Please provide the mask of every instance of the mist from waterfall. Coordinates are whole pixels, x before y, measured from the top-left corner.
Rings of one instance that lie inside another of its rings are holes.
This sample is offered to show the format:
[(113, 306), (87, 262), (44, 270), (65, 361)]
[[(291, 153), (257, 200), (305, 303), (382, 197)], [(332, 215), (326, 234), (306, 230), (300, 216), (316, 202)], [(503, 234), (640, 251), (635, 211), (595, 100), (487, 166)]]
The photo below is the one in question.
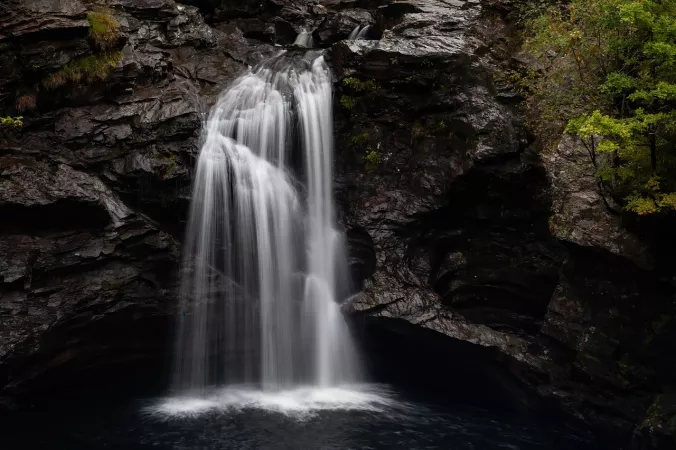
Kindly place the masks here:
[(343, 234), (336, 229), (332, 188), (333, 134), (331, 74), (322, 57), (307, 56), (301, 58), (282, 55), (271, 60), (235, 81), (219, 98), (206, 124), (195, 176), (189, 222), (185, 238), (180, 311), (174, 388), (181, 392), (203, 392), (207, 387), (235, 383), (252, 383), (271, 390), (307, 384), (325, 387), (356, 381), (359, 373), (355, 350), (338, 301), (344, 297), (349, 283)]

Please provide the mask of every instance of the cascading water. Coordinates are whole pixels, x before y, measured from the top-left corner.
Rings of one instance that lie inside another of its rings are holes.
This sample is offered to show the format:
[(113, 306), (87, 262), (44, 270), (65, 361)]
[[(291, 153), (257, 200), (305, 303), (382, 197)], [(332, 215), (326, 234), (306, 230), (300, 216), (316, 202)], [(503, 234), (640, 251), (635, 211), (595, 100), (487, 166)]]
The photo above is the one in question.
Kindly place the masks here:
[(368, 33), (371, 27), (370, 25), (366, 25), (365, 27), (360, 30), (356, 37), (357, 40), (362, 39), (366, 39), (368, 35)]
[(299, 60), (281, 55), (237, 80), (222, 95), (211, 111), (204, 133), (204, 141), (198, 160), (184, 254), (175, 388), (180, 391), (201, 391), (210, 386), (228, 383), (256, 383), (267, 389), (286, 388), (301, 384), (329, 386), (355, 381), (358, 370), (353, 345), (338, 302), (346, 293), (340, 291), (348, 284), (343, 235), (335, 227), (332, 193), (332, 97), (330, 72), (321, 56), (311, 60), (307, 56)]
[(307, 30), (302, 30), (297, 36), (293, 44), (293, 45), (308, 48), (314, 47), (314, 42), (311, 33), (306, 31)]
[(368, 33), (371, 27), (370, 25), (366, 25), (362, 27), (361, 25), (357, 25), (348, 36), (348, 40), (357, 40), (366, 39), (368, 35)]

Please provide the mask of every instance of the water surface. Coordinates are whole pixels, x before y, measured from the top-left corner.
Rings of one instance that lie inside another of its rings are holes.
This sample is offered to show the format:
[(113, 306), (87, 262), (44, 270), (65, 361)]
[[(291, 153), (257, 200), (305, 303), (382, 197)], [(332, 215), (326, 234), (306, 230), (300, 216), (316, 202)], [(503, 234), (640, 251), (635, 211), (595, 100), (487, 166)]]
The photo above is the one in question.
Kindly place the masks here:
[(98, 449), (175, 449), (179, 450), (272, 449), (408, 449), (488, 450), (497, 449), (531, 450), (596, 449), (588, 435), (561, 420), (546, 419), (535, 414), (438, 401), (382, 385), (374, 384), (326, 388), (306, 387), (266, 394), (254, 388), (241, 386), (212, 391), (201, 397), (138, 398), (117, 402), (96, 402), (94, 398), (83, 404), (61, 404), (23, 416), (11, 430), (8, 450), (43, 449), (91, 450)]

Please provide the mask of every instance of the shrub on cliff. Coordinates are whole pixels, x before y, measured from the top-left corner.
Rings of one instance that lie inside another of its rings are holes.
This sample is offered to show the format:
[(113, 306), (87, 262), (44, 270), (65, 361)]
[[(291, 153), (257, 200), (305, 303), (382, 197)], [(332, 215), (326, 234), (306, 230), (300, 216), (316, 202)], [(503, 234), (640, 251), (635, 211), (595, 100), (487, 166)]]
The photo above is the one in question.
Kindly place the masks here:
[(3, 117), (0, 116), (0, 125), (2, 126), (15, 128), (19, 128), (23, 126), (22, 117), (13, 117), (9, 116)]
[(108, 77), (111, 68), (115, 67), (118, 62), (122, 60), (122, 55), (120, 51), (114, 52), (101, 53), (80, 57), (70, 62), (60, 70), (50, 75), (42, 82), (46, 89), (54, 89), (71, 82), (76, 83), (90, 83), (99, 80), (104, 80)]
[(120, 25), (112, 15), (110, 11), (104, 10), (98, 10), (91, 12), (89, 12), (87, 17), (90, 26), (89, 35), (98, 48), (104, 50), (113, 48), (119, 37), (119, 33)]
[[(548, 146), (553, 144), (552, 137), (564, 131), (578, 136), (586, 147), (600, 182), (624, 204), (626, 209), (641, 215), (676, 209), (676, 0), (573, 0), (567, 5), (550, 8), (527, 24), (526, 50), (540, 65), (525, 80), (528, 96), (526, 104), (534, 131)], [(599, 159), (600, 154), (609, 155)]]
[(17, 111), (21, 113), (34, 110), (36, 107), (36, 98), (34, 94), (25, 94), (17, 97), (15, 108), (16, 106)]

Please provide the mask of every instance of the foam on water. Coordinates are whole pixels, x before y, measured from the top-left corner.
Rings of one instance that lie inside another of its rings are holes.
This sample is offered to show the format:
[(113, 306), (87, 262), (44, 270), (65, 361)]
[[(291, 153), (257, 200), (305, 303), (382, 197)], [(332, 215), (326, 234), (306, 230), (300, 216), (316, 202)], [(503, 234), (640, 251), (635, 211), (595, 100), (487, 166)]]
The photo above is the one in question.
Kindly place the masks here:
[(203, 396), (195, 397), (185, 395), (160, 399), (159, 402), (146, 408), (145, 412), (157, 418), (188, 418), (215, 412), (236, 412), (246, 409), (256, 409), (279, 413), (300, 419), (306, 418), (320, 411), (343, 410), (354, 410), (380, 412), (396, 409), (401, 411), (407, 407), (405, 403), (396, 401), (392, 392), (382, 385), (345, 385), (343, 386), (326, 387), (306, 386), (274, 391), (265, 391), (249, 386), (231, 386), (214, 390)]

